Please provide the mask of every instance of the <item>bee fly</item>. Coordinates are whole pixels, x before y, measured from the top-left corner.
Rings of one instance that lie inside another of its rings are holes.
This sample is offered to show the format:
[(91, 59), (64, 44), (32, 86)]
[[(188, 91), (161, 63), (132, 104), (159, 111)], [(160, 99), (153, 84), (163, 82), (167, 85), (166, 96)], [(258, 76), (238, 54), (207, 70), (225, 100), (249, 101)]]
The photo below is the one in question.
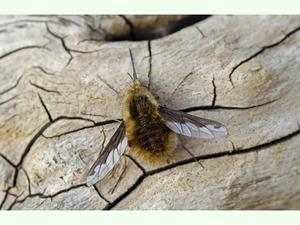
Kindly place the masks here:
[(128, 91), (124, 105), (123, 112), (124, 121), (120, 125), (112, 137), (87, 174), (86, 185), (91, 186), (106, 176), (111, 169), (117, 164), (127, 145), (138, 156), (152, 163), (168, 159), (172, 154), (177, 144), (176, 134), (180, 134), (191, 137), (206, 139), (210, 139), (220, 137), (227, 135), (227, 130), (225, 126), (218, 122), (198, 117), (161, 106), (158, 103), (155, 96), (149, 91), (147, 87), (141, 85), (137, 78), (134, 65), (131, 51), (129, 49), (133, 70), (133, 81), (131, 85), (131, 89)]

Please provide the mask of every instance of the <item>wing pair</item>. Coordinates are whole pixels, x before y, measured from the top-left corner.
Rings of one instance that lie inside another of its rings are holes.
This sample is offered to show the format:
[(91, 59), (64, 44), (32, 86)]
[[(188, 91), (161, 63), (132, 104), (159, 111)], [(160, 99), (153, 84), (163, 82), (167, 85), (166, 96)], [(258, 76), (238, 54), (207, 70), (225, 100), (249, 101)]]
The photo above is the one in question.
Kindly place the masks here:
[[(218, 122), (198, 117), (175, 110), (160, 106), (159, 110), (162, 116), (166, 119), (168, 128), (174, 132), (180, 134), (191, 137), (206, 139), (221, 137), (227, 135), (227, 130), (225, 126)], [(117, 164), (121, 156), (124, 152), (127, 145), (128, 140), (125, 134), (126, 126), (123, 120), (118, 128), (105, 148), (88, 172), (86, 182), (89, 187), (94, 184), (106, 176), (109, 171)]]

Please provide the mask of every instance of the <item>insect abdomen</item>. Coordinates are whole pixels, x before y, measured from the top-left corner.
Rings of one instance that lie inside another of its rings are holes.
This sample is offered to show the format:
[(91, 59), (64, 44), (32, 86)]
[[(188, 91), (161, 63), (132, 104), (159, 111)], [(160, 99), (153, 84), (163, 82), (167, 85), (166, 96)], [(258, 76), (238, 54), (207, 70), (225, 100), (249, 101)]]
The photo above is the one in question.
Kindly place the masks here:
[(140, 123), (140, 125), (135, 127), (131, 130), (127, 130), (128, 136), (133, 136), (134, 138), (128, 140), (128, 144), (132, 149), (135, 154), (141, 157), (150, 162), (155, 162), (167, 159), (171, 156), (176, 145), (175, 135), (164, 123), (161, 118), (152, 116), (151, 118), (140, 118), (136, 121)]

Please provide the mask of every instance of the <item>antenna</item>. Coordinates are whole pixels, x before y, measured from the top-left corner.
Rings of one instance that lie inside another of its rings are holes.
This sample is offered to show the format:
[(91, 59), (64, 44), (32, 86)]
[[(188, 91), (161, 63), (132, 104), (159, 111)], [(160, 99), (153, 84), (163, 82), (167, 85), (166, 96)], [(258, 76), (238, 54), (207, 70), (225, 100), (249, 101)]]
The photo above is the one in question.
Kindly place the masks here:
[(137, 80), (137, 77), (134, 65), (133, 60), (131, 49), (129, 49), (131, 59), (133, 70), (133, 76), (134, 80)]

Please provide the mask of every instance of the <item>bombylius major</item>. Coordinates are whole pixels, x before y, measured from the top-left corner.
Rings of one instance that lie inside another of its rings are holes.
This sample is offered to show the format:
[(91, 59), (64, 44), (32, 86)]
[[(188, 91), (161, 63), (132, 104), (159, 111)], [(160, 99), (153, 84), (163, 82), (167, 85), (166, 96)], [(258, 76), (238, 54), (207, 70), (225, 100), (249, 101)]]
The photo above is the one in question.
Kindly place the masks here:
[(90, 169), (87, 175), (86, 183), (89, 187), (94, 184), (106, 176), (119, 161), (121, 156), (124, 152), (127, 145), (138, 156), (152, 163), (168, 159), (172, 154), (177, 144), (176, 134), (180, 134), (191, 137), (206, 139), (210, 139), (225, 136), (227, 135), (227, 130), (225, 126), (218, 122), (198, 117), (179, 111), (167, 108), (159, 105), (155, 96), (149, 91), (147, 87), (141, 85), (137, 78), (133, 61), (131, 50), (129, 50), (133, 69), (133, 81), (130, 89), (127, 94), (124, 105), (123, 112), (124, 121), (120, 125), (101, 154)]

